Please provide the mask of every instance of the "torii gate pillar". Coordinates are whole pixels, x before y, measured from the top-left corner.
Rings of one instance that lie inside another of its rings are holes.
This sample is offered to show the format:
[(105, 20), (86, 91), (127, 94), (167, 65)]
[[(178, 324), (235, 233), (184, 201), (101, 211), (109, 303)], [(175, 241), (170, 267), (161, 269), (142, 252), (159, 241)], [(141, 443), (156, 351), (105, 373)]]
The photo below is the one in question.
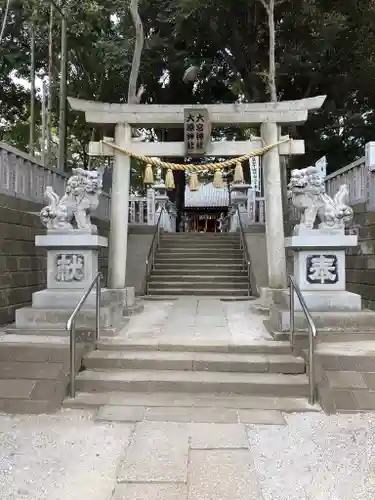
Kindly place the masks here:
[[(128, 237), (129, 202), (130, 180), (130, 157), (116, 151), (114, 161), (111, 198), (111, 214), (109, 243), (109, 251), (108, 288), (113, 289), (124, 289), (126, 280), (127, 247)], [(131, 126), (126, 123), (117, 123), (115, 130), (115, 142), (121, 147), (128, 148), (131, 141)]]
[[(287, 284), (286, 265), (286, 259), (284, 245), (284, 231), (282, 189), (280, 163), (280, 156), (277, 148), (273, 148), (263, 155), (262, 161), (265, 204), (265, 226), (267, 246), (268, 284), (270, 289), (281, 289), (286, 288)], [(279, 140), (278, 135), (278, 127), (276, 123), (270, 122), (265, 122), (261, 124), (261, 135), (265, 145), (274, 144)]]

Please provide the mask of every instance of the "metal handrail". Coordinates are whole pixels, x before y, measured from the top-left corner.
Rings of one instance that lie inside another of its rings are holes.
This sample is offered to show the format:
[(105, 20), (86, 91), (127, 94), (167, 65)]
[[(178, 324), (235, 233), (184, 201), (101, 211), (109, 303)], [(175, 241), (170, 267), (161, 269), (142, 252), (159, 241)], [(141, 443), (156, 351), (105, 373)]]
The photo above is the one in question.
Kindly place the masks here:
[(70, 394), (71, 398), (75, 398), (76, 388), (75, 390), (76, 366), (76, 341), (75, 320), (83, 305), (96, 284), (96, 305), (95, 309), (96, 315), (96, 322), (95, 333), (93, 336), (93, 344), (95, 348), (100, 336), (99, 330), (100, 328), (100, 310), (101, 288), (101, 279), (104, 277), (100, 271), (95, 276), (89, 287), (80, 300), (66, 323), (66, 330), (69, 331), (70, 337)]
[(236, 209), (238, 216), (240, 231), (240, 249), (244, 250), (244, 264), (247, 268), (248, 280), (248, 296), (251, 296), (252, 292), (251, 285), (251, 262), (245, 235), (241, 219), (241, 215), (237, 204)]
[(154, 263), (155, 256), (156, 250), (160, 244), (160, 229), (161, 217), (165, 209), (164, 205), (161, 209), (157, 222), (150, 248), (148, 255), (145, 261), (145, 265), (146, 269), (145, 275), (144, 290), (146, 296), (148, 293), (148, 283), (149, 279)]
[(294, 299), (294, 293), (295, 291), (299, 300), (301, 307), (309, 326), (309, 352), (308, 356), (309, 360), (308, 362), (309, 394), (309, 404), (315, 404), (315, 346), (317, 331), (314, 321), (309, 311), (305, 300), (300, 290), (293, 277), (290, 274), (288, 277), (290, 293), (290, 341), (293, 347), (294, 346), (295, 332), (295, 322)]

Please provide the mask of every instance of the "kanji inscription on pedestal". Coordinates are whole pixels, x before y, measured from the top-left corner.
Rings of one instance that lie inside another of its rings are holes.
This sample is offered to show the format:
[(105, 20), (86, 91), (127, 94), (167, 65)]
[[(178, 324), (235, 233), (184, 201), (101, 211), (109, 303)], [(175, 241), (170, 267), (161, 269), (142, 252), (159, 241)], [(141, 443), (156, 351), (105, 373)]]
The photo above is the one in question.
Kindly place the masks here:
[(84, 256), (81, 254), (73, 254), (63, 253), (56, 256), (56, 281), (61, 282), (67, 282), (82, 281), (84, 278)]
[(338, 265), (338, 260), (336, 255), (329, 255), (321, 254), (319, 255), (311, 255), (306, 258), (306, 279), (308, 283), (313, 284), (334, 284), (338, 282), (339, 278)]
[(206, 153), (207, 144), (210, 138), (211, 132), (210, 128), (209, 115), (207, 109), (203, 108), (199, 109), (196, 108), (188, 109), (184, 109), (184, 131), (185, 151), (188, 156), (200, 156)]

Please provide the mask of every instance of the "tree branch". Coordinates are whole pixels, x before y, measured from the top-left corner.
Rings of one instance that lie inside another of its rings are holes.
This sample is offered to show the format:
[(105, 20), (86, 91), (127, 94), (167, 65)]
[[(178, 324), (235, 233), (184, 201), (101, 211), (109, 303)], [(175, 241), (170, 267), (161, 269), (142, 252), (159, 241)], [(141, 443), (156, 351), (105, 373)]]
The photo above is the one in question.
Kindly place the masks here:
[(138, 4), (139, 0), (131, 0), (129, 8), (135, 28), (136, 33), (134, 50), (131, 70), (128, 89), (128, 104), (134, 104), (139, 103), (142, 95), (145, 89), (142, 85), (137, 92), (137, 81), (138, 79), (142, 52), (144, 43), (144, 32), (142, 22), (139, 13)]
[(1, 29), (0, 36), (0, 42), (1, 44), (2, 40), (5, 30), (7, 22), (8, 12), (9, 14), (10, 2), (12, 0), (7, 0), (7, 2), (4, 13), (4, 16)]

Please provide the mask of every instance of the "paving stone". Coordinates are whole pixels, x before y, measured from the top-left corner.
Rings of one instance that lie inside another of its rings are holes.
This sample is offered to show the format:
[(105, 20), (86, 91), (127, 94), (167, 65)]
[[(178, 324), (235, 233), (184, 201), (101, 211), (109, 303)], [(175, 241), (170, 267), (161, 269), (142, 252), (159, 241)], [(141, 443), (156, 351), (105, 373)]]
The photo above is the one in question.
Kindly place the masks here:
[(175, 423), (167, 423), (143, 422), (136, 425), (133, 441), (127, 449), (120, 470), (118, 478), (118, 482), (187, 482), (188, 449), (188, 430), (186, 425)]
[(189, 487), (188, 500), (262, 500), (262, 495), (249, 450), (191, 450), (190, 455), (188, 481)]
[(326, 373), (329, 383), (332, 388), (367, 388), (366, 382), (360, 373), (353, 371), (327, 371)]
[(95, 420), (100, 421), (127, 422), (138, 422), (144, 420), (145, 408), (141, 406), (102, 406), (98, 411), (95, 417)]
[(358, 405), (358, 409), (361, 410), (366, 411), (371, 411), (375, 410), (375, 392), (366, 390), (367, 391), (363, 391), (357, 390), (353, 392), (354, 396), (355, 399)]
[(368, 356), (354, 355), (350, 355), (346, 356), (339, 356), (339, 363), (342, 370), (353, 371), (371, 372), (375, 372), (375, 356), (373, 355)]
[(117, 484), (112, 500), (186, 500), (187, 496), (187, 485), (183, 484), (173, 484), (131, 483)]
[(367, 387), (374, 391), (375, 387), (375, 373), (365, 373), (364, 372), (363, 377), (367, 385)]
[(59, 375), (62, 369), (62, 365), (59, 363), (50, 363), (46, 362), (42, 363), (34, 362), (23, 362), (9, 361), (7, 362), (0, 362), (0, 378), (9, 379), (15, 379), (19, 378), (24, 379), (56, 379)]
[(241, 424), (225, 424), (193, 423), (189, 425), (190, 443), (191, 449), (223, 449), (227, 448), (234, 449), (248, 449), (248, 442), (245, 427)]
[(199, 422), (206, 423), (204, 422), (217, 423), (234, 423), (239, 422), (236, 409), (205, 407), (175, 407), (152, 407), (148, 408), (145, 418), (148, 421), (184, 422)]
[[(53, 398), (59, 385), (59, 382), (55, 380), (37, 380), (31, 394), (31, 399), (40, 400), (48, 400)], [(68, 381), (66, 379), (66, 386), (68, 385)]]
[(0, 380), (0, 398), (9, 399), (27, 399), (30, 397), (33, 390), (35, 386), (36, 382), (32, 380), (17, 380), (13, 379), (11, 380)]
[(19, 399), (0, 399), (0, 411), (5, 413), (18, 414), (39, 414), (46, 413), (52, 411), (57, 411), (60, 405), (53, 405), (51, 401), (41, 400)]
[(277, 411), (256, 410), (240, 409), (239, 412), (239, 421), (244, 424), (255, 424), (278, 425), (286, 425), (286, 422), (281, 412)]
[(356, 400), (353, 393), (349, 390), (332, 390), (332, 394), (335, 404), (335, 406), (338, 411), (342, 410), (351, 411), (357, 411), (358, 407)]

